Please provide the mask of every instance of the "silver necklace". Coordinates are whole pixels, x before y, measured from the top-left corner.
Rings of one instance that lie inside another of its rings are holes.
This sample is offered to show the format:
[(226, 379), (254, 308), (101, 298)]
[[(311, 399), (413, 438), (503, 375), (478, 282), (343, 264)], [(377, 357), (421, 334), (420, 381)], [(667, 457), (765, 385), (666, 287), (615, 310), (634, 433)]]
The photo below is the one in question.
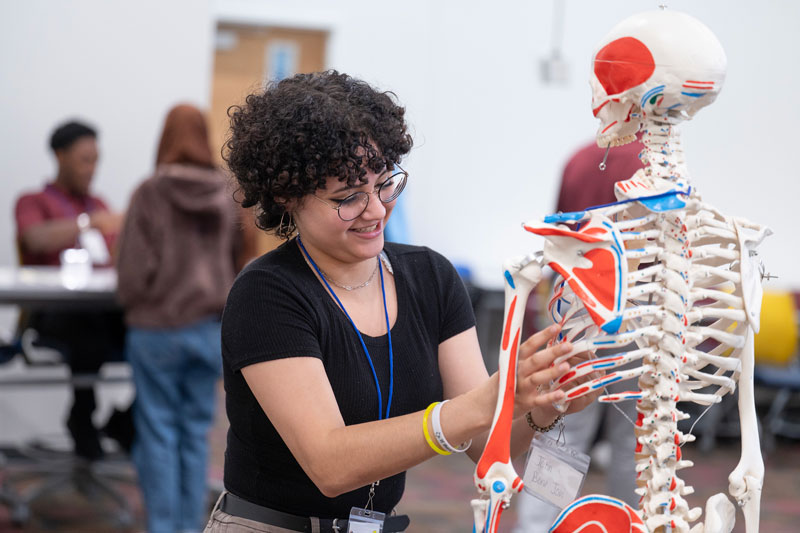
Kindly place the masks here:
[(359, 285), (355, 286), (351, 286), (340, 283), (333, 279), (325, 272), (321, 269), (319, 269), (321, 274), (326, 280), (334, 285), (347, 291), (351, 291), (366, 287), (371, 283), (374, 278), (377, 271), (380, 260), (379, 258), (376, 262), (375, 267), (370, 276), (367, 280)]

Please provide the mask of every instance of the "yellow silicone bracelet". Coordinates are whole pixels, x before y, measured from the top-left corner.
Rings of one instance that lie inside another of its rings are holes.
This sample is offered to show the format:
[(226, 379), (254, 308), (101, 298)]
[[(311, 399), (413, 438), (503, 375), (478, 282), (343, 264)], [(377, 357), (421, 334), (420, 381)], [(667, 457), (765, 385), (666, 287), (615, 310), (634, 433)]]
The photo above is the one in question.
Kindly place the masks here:
[(449, 455), (452, 453), (438, 447), (433, 441), (431, 437), (427, 427), (428, 423), (428, 418), (430, 414), (433, 409), (439, 402), (434, 402), (428, 406), (424, 413), (423, 420), (423, 430), (424, 436), (430, 448), (434, 450), (437, 454), (444, 455)]

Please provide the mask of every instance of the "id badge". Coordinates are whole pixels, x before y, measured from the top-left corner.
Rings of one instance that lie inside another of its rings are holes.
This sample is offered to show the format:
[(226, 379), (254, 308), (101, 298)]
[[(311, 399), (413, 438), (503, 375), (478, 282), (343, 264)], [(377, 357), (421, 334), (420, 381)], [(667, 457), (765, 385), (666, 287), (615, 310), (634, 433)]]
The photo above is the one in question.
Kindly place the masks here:
[(348, 533), (382, 533), (385, 516), (384, 513), (362, 508), (353, 507), (348, 518)]
[(565, 508), (578, 497), (588, 471), (590, 460), (589, 456), (545, 434), (537, 432), (532, 440), (525, 468), (523, 479), (526, 492), (561, 509)]
[(80, 232), (78, 239), (79, 245), (88, 252), (93, 264), (100, 265), (107, 264), (110, 260), (109, 250), (101, 232), (95, 228), (90, 228)]

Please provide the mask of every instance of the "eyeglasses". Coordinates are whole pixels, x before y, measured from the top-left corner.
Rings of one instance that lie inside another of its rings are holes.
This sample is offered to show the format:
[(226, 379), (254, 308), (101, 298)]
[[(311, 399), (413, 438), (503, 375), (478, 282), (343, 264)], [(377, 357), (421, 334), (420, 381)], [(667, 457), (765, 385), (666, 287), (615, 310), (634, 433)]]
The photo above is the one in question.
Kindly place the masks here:
[[(316, 199), (334, 209), (338, 211), (338, 216), (344, 221), (351, 221), (361, 216), (367, 209), (370, 197), (372, 193), (358, 191), (341, 200), (334, 200), (337, 205), (332, 205), (327, 201), (315, 195), (311, 195)], [(399, 165), (395, 165), (398, 170), (393, 173), (385, 180), (377, 186), (377, 195), (379, 200), (385, 204), (396, 200), (403, 190), (407, 182), (408, 173), (402, 169)]]

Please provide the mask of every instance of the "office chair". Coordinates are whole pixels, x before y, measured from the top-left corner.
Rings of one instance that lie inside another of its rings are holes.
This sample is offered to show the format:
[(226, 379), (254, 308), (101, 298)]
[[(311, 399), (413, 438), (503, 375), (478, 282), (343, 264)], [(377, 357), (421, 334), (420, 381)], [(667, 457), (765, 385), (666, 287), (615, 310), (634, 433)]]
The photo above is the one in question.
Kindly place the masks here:
[[(89, 500), (94, 501), (99, 497), (104, 496), (116, 505), (116, 520), (121, 528), (129, 526), (133, 523), (133, 512), (127, 498), (114, 487), (112, 481), (133, 482), (127, 460), (120, 461), (119, 457), (90, 461), (74, 455), (71, 451), (53, 449), (45, 444), (33, 442), (21, 445), (3, 455), (0, 451), (0, 471), (4, 472), (0, 495), (0, 502), (9, 507), (12, 524), (23, 526), (30, 518), (32, 504), (68, 486), (72, 485)], [(0, 354), (7, 363), (15, 362), (25, 370), (0, 379), (0, 387), (32, 387), (53, 386), (92, 387), (98, 383), (127, 383), (131, 382), (129, 368), (125, 365), (126, 372), (87, 374), (72, 374), (60, 353), (46, 343), (40, 343), (38, 332), (26, 327), (16, 340), (0, 349)]]

